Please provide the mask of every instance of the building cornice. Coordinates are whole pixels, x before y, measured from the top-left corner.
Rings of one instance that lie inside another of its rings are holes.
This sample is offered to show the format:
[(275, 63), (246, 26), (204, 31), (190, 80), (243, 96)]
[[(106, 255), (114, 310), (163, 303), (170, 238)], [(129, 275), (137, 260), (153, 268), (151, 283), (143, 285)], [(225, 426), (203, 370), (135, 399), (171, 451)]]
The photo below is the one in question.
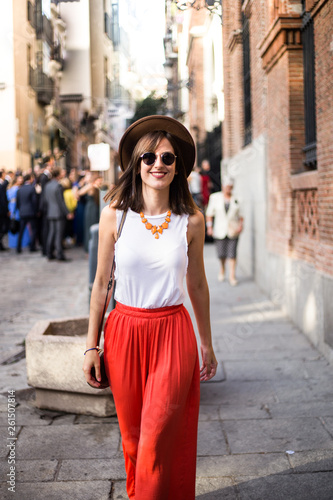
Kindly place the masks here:
[(292, 174), (290, 177), (292, 190), (318, 189), (318, 171), (314, 170), (314, 171), (305, 172), (297, 174)]
[(324, 4), (328, 3), (328, 0), (306, 0), (306, 11), (311, 12), (312, 17), (314, 17), (323, 6)]
[(250, 18), (252, 13), (252, 8), (253, 0), (245, 0), (245, 1), (242, 6), (242, 10), (247, 18)]
[(264, 70), (268, 73), (287, 50), (298, 50), (302, 49), (301, 32), (302, 20), (300, 16), (293, 16), (282, 14), (280, 14), (275, 20), (259, 46), (260, 53)]
[(234, 49), (237, 44), (241, 44), (242, 42), (242, 31), (241, 29), (237, 29), (232, 31), (227, 42), (227, 47), (231, 53)]

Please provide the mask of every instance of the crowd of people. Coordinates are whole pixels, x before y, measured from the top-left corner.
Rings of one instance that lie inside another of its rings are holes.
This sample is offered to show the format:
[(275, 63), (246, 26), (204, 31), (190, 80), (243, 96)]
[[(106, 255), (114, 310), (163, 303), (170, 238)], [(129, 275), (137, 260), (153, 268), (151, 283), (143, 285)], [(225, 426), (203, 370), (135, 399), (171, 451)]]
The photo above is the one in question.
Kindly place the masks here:
[[(8, 248), (15, 249), (17, 253), (21, 253), (23, 248), (29, 247), (31, 252), (39, 251), (50, 260), (66, 261), (64, 249), (74, 246), (83, 246), (85, 252), (89, 253), (90, 226), (99, 222), (99, 190), (103, 181), (98, 172), (73, 168), (69, 172), (60, 166), (54, 157), (45, 156), (42, 162), (37, 162), (33, 169), (24, 173), (20, 171), (14, 172), (0, 169), (0, 251), (7, 250), (3, 239), (7, 235)], [(236, 272), (236, 259), (239, 234), (243, 228), (243, 216), (240, 202), (233, 194), (233, 180), (229, 177), (223, 179), (221, 192), (214, 192), (209, 161), (204, 159), (199, 166), (195, 166), (188, 179), (189, 189), (196, 204), (205, 216), (206, 226), (206, 241), (215, 241), (220, 267), (217, 280), (224, 281), (227, 261), (229, 270), (229, 281), (232, 286), (237, 285)]]
[(18, 171), (6, 171), (5, 168), (0, 169), (0, 251), (14, 249), (19, 255), (23, 248), (29, 248), (30, 252), (39, 251), (50, 260), (67, 261), (64, 249), (74, 246), (82, 246), (88, 254), (89, 248), (90, 227), (99, 221), (99, 190), (103, 180), (97, 172), (72, 168), (69, 172), (64, 168), (51, 156), (45, 156), (41, 162), (37, 162), (33, 168), (26, 172)]

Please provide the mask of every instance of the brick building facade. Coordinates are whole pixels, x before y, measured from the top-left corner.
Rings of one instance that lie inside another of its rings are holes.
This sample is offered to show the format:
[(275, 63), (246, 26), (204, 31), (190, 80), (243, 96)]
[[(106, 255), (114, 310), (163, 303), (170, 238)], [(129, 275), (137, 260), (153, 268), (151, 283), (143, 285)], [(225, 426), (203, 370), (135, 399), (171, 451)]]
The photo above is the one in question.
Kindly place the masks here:
[(224, 157), (222, 169), (235, 177), (235, 188), (244, 205), (246, 228), (240, 242), (238, 264), (283, 306), (294, 321), (322, 351), (328, 358), (333, 359), (333, 315), (330, 297), (333, 293), (333, 148), (332, 143), (333, 121), (333, 0), (259, 0), (223, 0), (223, 27), (225, 118), (223, 126), (223, 147)]

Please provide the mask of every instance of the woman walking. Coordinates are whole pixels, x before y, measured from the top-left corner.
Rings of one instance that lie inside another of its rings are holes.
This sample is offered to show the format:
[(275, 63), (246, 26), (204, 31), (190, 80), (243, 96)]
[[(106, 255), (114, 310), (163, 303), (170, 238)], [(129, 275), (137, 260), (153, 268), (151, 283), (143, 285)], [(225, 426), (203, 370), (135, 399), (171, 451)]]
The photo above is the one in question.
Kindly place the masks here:
[[(187, 129), (175, 119), (165, 116), (149, 116), (137, 121), (127, 129), (120, 142), (119, 149), (120, 163), (123, 173), (117, 186), (110, 190), (106, 197), (111, 203), (101, 213), (99, 233), (98, 265), (91, 297), (90, 317), (84, 368), (86, 379), (90, 384), (99, 385), (91, 376), (91, 369), (95, 367), (97, 380), (100, 380), (99, 359), (96, 344), (97, 334), (114, 253), (116, 264), (115, 278), (117, 284), (115, 293), (116, 307), (109, 315), (104, 330), (104, 353), (107, 372), (116, 407), (122, 439), (127, 477), (127, 492), (130, 499), (141, 500), (193, 500), (195, 496), (195, 482), (197, 431), (200, 391), (199, 383), (210, 379), (216, 374), (217, 364), (212, 345), (209, 310), (209, 293), (204, 269), (203, 252), (205, 233), (204, 218), (194, 203), (189, 191), (187, 179), (195, 163), (195, 148), (193, 140)], [(202, 364), (199, 369), (198, 351), (192, 323), (185, 307), (183, 282), (185, 277), (200, 336)], [(124, 210), (127, 214), (120, 238), (117, 241), (117, 230)]]
[(239, 201), (232, 195), (234, 183), (232, 178), (226, 177), (223, 181), (222, 191), (210, 195), (208, 206), (206, 212), (206, 216), (207, 234), (214, 237), (218, 257), (220, 261), (220, 270), (218, 276), (218, 281), (224, 281), (225, 277), (225, 273), (226, 261), (229, 260), (229, 282), (231, 286), (237, 285), (236, 274), (236, 267), (237, 249), (239, 236), (243, 229), (243, 218)]

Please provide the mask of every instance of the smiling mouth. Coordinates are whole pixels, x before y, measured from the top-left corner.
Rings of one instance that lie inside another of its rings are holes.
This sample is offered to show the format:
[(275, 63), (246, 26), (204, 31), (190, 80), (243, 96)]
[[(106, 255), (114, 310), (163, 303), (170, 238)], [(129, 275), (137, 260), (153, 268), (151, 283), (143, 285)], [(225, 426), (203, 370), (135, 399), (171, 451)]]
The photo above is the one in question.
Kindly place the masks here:
[(154, 172), (150, 172), (152, 176), (153, 175), (155, 177), (162, 177), (166, 175), (167, 173), (168, 172), (156, 171), (152, 171)]

